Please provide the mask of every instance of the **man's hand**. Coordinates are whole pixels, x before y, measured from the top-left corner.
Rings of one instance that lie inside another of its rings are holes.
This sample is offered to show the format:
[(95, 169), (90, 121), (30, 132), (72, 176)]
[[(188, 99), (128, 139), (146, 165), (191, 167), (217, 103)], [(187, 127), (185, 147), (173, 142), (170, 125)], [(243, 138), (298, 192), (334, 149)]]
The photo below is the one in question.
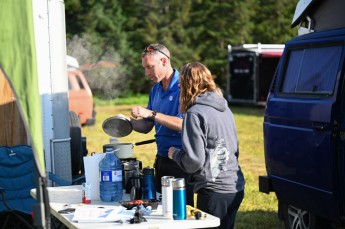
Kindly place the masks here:
[(131, 113), (132, 117), (137, 118), (139, 117), (144, 118), (150, 118), (152, 115), (152, 111), (142, 107), (138, 106), (133, 108), (132, 107)]
[(174, 147), (170, 147), (168, 153), (168, 157), (171, 159), (173, 159), (174, 150), (175, 152), (176, 148)]

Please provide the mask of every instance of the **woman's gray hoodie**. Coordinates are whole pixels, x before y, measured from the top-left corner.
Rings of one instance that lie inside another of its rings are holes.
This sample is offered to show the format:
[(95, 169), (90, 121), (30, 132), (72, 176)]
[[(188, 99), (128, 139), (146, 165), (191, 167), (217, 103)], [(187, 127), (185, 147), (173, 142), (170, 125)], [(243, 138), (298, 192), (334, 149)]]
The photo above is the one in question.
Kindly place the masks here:
[(229, 108), (226, 100), (214, 92), (207, 92), (200, 95), (196, 98), (196, 104), (189, 108), (184, 117), (183, 121), (182, 136), (183, 150), (175, 150), (173, 156), (173, 160), (177, 162), (182, 169), (191, 175), (188, 182), (194, 185), (194, 193), (203, 188), (221, 193), (233, 193), (244, 190), (245, 183), (243, 174), (238, 163), (238, 155), (239, 155), (237, 134), (233, 115)]

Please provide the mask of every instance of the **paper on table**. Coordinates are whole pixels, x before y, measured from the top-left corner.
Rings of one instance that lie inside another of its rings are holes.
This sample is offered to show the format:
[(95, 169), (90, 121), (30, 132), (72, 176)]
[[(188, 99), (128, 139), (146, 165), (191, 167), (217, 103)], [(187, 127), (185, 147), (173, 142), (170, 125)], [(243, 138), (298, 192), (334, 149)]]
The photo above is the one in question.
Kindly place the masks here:
[(99, 180), (99, 162), (103, 159), (104, 155), (103, 153), (97, 153), (92, 156), (87, 156), (83, 157), (85, 173), (85, 181), (91, 183), (91, 200), (100, 200)]
[(79, 223), (86, 222), (115, 222), (120, 220), (124, 220), (124, 221), (130, 218), (131, 217), (133, 217), (134, 213), (130, 216), (131, 215), (121, 214), (121, 213), (125, 208), (121, 206), (117, 206), (117, 207), (106, 208), (90, 207), (77, 207), (74, 214), (72, 221), (79, 222)]

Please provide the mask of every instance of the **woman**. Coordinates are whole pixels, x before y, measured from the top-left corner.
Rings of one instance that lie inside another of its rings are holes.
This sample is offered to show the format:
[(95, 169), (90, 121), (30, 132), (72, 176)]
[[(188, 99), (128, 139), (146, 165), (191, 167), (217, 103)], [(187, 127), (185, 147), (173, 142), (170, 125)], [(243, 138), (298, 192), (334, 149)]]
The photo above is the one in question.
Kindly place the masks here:
[(228, 106), (226, 101), (223, 97), (221, 90), (217, 87), (210, 72), (207, 67), (198, 62), (195, 62), (184, 65), (180, 74), (180, 110), (183, 115), (182, 139), (183, 151), (170, 146), (168, 154), (169, 158), (174, 160), (185, 171), (191, 174), (188, 180), (194, 187), (194, 192), (198, 193), (197, 204), (197, 208), (212, 215), (219, 217), (221, 221), (219, 228), (233, 228), (236, 214), (244, 196), (244, 185), (245, 183), (243, 174), (238, 163), (238, 141), (234, 119), (233, 115)]

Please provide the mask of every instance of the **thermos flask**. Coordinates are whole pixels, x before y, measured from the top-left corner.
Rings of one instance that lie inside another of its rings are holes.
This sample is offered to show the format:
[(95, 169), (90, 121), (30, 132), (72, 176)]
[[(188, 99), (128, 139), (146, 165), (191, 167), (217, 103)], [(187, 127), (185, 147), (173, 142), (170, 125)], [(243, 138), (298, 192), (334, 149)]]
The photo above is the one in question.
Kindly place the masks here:
[(164, 176), (161, 178), (162, 190), (162, 200), (163, 216), (170, 218), (173, 218), (173, 191), (172, 182), (174, 178), (173, 176)]
[(186, 219), (186, 196), (185, 183), (185, 179), (183, 178), (176, 178), (172, 180), (173, 192), (173, 216), (174, 220), (182, 220)]
[(147, 166), (142, 170), (143, 176), (143, 187), (142, 185), (143, 193), (143, 199), (156, 199), (156, 189), (154, 173), (154, 169)]

